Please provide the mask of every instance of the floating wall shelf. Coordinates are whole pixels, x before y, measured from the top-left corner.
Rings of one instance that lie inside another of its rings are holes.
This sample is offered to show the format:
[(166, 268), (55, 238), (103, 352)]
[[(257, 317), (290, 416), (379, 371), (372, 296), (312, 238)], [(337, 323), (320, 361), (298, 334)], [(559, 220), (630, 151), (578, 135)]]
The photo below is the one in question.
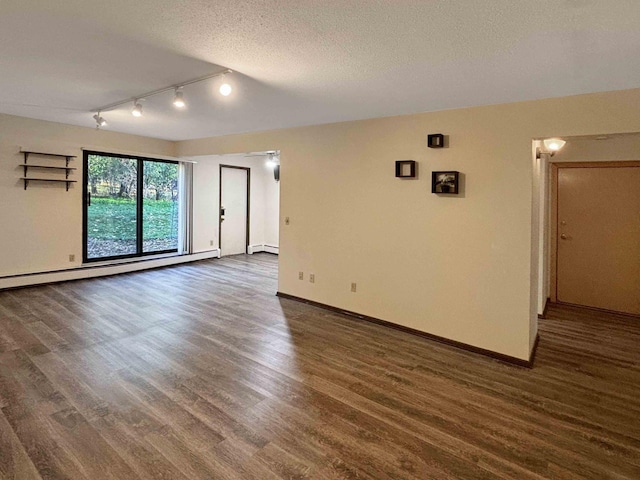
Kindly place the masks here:
[(29, 182), (35, 181), (38, 182), (51, 182), (64, 183), (66, 184), (66, 188), (67, 192), (71, 183), (77, 183), (77, 181), (75, 180), (61, 179), (52, 179), (38, 178), (30, 177), (28, 178), (24, 177), (20, 179), (24, 181), (24, 189), (26, 190), (28, 186)]
[[(24, 183), (24, 189), (26, 190), (30, 181), (43, 182), (65, 183), (67, 192), (69, 189), (69, 184), (78, 182), (75, 180), (69, 180), (69, 173), (78, 169), (69, 167), (69, 162), (73, 159), (78, 157), (69, 155), (27, 151), (20, 151), (24, 156), (24, 163), (19, 166), (23, 166), (24, 175), (21, 179)], [(65, 166), (56, 166), (37, 164), (28, 164), (29, 156), (34, 156), (40, 156), (53, 157), (59, 159), (65, 158)], [(28, 177), (28, 172), (29, 168), (48, 171), (60, 171), (65, 173), (65, 179)]]

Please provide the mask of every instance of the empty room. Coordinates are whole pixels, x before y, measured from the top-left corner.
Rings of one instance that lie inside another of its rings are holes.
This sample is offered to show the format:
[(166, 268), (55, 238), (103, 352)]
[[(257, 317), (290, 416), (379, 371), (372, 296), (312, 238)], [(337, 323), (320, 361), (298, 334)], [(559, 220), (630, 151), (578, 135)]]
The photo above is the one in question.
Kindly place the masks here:
[(640, 4), (634, 0), (229, 1), (5, 0), (0, 7), (0, 480), (9, 479), (225, 479), (384, 479), (388, 480), (461, 479), (640, 479), (640, 17)]

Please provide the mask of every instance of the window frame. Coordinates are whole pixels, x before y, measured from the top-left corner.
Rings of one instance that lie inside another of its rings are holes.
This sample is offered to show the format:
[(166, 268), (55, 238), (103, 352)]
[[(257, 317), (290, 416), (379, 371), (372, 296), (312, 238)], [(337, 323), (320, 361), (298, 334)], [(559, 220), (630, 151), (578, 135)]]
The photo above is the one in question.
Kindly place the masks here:
[[(178, 161), (114, 153), (104, 152), (92, 150), (83, 150), (83, 167), (82, 224), (82, 249), (83, 263), (107, 262), (112, 260), (131, 259), (139, 258), (154, 255), (159, 255), (173, 253), (178, 253), (179, 248), (146, 252), (143, 251), (143, 216), (144, 212), (143, 208), (144, 166), (144, 161), (175, 164), (179, 170), (180, 162)], [(88, 258), (88, 206), (87, 201), (88, 197), (89, 159), (91, 155), (105, 156), (109, 157), (133, 160), (137, 160), (136, 197), (136, 253), (132, 254), (117, 255), (106, 257)], [(178, 238), (180, 235), (180, 231), (178, 231)], [(180, 183), (178, 187), (180, 190)]]

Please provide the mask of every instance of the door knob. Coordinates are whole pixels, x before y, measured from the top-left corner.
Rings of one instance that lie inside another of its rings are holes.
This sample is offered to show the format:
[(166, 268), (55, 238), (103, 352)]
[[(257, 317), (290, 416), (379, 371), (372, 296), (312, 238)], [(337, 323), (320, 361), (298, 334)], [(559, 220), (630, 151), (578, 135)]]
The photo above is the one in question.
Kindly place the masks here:
[(566, 234), (561, 234), (560, 238), (564, 240), (566, 240), (568, 238)]

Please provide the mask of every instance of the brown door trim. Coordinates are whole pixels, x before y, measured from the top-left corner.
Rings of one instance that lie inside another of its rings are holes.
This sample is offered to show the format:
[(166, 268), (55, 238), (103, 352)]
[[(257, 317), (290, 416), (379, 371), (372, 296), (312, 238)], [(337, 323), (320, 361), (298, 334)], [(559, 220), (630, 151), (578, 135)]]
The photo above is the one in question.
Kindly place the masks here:
[(220, 256), (222, 256), (221, 231), (222, 219), (221, 221), (222, 198), (222, 169), (226, 168), (246, 170), (247, 176), (247, 187), (246, 210), (246, 238), (245, 253), (248, 253), (250, 229), (250, 177), (251, 171), (250, 167), (245, 167), (223, 164), (219, 164), (219, 198), (218, 221), (218, 241), (219, 239), (218, 247), (220, 251)]
[(557, 233), (558, 211), (558, 177), (559, 169), (564, 168), (607, 168), (640, 167), (640, 161), (621, 161), (579, 162), (553, 162), (550, 164), (551, 168), (551, 177), (550, 234), (550, 242), (551, 246), (550, 253), (550, 301), (553, 303), (558, 303), (557, 296), (557, 267), (558, 237)]

